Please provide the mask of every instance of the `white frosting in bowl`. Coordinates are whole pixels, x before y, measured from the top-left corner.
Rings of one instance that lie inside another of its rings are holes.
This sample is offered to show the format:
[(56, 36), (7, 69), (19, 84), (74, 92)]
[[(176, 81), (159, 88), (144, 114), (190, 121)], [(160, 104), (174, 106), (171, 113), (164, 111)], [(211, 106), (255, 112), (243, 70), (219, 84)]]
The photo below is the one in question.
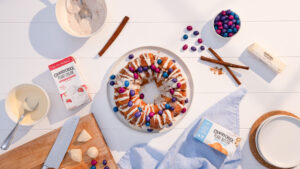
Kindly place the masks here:
[(9, 117), (15, 122), (17, 122), (19, 118), (24, 112), (24, 102), (26, 97), (33, 99), (38, 101), (39, 103), (38, 107), (32, 112), (27, 114), (21, 122), (20, 124), (23, 125), (32, 125), (36, 123), (42, 119), (44, 117), (45, 117), (49, 110), (50, 105), (50, 101), (48, 96), (46, 92), (40, 87), (36, 85), (32, 84), (22, 84), (13, 88), (9, 93), (6, 99), (6, 104), (5, 102), (6, 110), (6, 111)]

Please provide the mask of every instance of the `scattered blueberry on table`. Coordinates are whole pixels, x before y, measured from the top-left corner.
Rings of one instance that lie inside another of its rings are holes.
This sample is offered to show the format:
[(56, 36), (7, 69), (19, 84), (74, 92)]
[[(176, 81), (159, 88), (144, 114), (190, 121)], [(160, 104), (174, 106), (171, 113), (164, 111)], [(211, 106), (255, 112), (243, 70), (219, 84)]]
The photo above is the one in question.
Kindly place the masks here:
[[(191, 36), (192, 38), (191, 39), (195, 38), (201, 33), (197, 30), (194, 30), (192, 33), (193, 27), (190, 25), (186, 27), (186, 30), (190, 32), (192, 36)], [(195, 39), (194, 45), (198, 45), (202, 43), (203, 41), (203, 39), (202, 38), (199, 38)], [(184, 51), (188, 49), (189, 47), (189, 45), (188, 44), (184, 44), (182, 47), (183, 52)], [(193, 52), (197, 51), (197, 47), (193, 46), (191, 46), (190, 49), (191, 52)], [(188, 34), (184, 34), (182, 38), (184, 39), (182, 40), (186, 40), (190, 37), (189, 36)], [(222, 23), (220, 22), (221, 23), (216, 23), (220, 25), (220, 28), (222, 28)], [(220, 31), (218, 25), (216, 25), (216, 30), (217, 28), (219, 32)], [(233, 29), (232, 28), (231, 32), (234, 33)], [(220, 16), (217, 17), (220, 18)], [(201, 49), (200, 51), (202, 51)]]
[(200, 48), (200, 50), (203, 50), (201, 51), (205, 50), (205, 46), (202, 45)]
[(194, 31), (193, 34), (194, 35), (196, 36), (199, 35), (199, 31)]
[(196, 51), (197, 50), (195, 46), (192, 46), (191, 49), (192, 51)]
[(188, 39), (188, 35), (186, 34), (184, 34), (183, 37), (184, 40)]

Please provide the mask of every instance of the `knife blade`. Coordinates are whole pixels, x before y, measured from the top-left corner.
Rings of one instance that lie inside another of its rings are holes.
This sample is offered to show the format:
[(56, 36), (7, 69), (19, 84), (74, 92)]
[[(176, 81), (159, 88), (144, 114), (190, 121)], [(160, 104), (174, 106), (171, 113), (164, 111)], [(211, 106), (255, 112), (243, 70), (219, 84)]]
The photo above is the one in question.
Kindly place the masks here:
[(76, 129), (80, 118), (79, 116), (76, 116), (72, 118), (68, 120), (67, 120), (61, 129), (51, 150), (49, 153), (47, 158), (42, 168), (43, 169), (53, 168), (58, 169), (63, 159), (71, 141), (73, 137), (74, 133)]

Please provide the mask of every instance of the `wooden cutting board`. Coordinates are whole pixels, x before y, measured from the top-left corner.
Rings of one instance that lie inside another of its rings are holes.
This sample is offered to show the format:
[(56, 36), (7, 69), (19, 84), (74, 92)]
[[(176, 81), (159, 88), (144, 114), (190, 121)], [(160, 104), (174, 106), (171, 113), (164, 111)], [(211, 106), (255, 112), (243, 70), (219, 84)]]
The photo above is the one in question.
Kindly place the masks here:
[[(72, 140), (68, 149), (78, 148), (82, 150), (82, 159), (83, 159), (80, 163), (72, 161), (67, 152), (61, 164), (60, 168), (71, 169), (88, 169), (92, 166), (90, 165), (92, 159), (87, 156), (86, 152), (89, 147), (94, 146), (98, 148), (99, 152), (99, 156), (94, 160), (98, 160), (97, 168), (104, 168), (102, 162), (104, 159), (107, 160), (107, 165), (111, 169), (116, 169), (118, 168), (116, 164), (101, 132), (97, 124), (93, 114), (88, 114), (80, 119)], [(23, 145), (16, 148), (0, 156), (0, 169), (40, 169), (52, 147), (60, 130), (60, 128), (52, 131)], [(83, 143), (78, 143), (76, 140), (78, 136), (84, 128), (93, 138), (87, 142)]]

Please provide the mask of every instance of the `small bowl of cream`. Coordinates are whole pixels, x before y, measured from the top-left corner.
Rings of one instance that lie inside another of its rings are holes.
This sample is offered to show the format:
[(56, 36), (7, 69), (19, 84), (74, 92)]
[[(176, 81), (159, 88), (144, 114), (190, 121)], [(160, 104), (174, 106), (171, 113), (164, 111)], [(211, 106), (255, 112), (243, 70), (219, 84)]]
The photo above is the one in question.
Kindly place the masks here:
[[(86, 38), (91, 36), (95, 34), (101, 30), (100, 28), (102, 27), (106, 19), (107, 14), (107, 10), (106, 5), (104, 0), (58, 0), (56, 4), (56, 18), (61, 28), (67, 33), (73, 36), (82, 38)], [(81, 17), (80, 12), (80, 11), (83, 7), (83, 4), (85, 8), (86, 8), (90, 11), (91, 17)]]
[(29, 99), (35, 100), (39, 103), (37, 108), (33, 111), (27, 114), (24, 118), (20, 123), (21, 125), (28, 126), (36, 124), (48, 114), (50, 107), (50, 100), (48, 95), (45, 90), (40, 87), (40, 86), (33, 84), (22, 84), (17, 86), (12, 89), (11, 90), (8, 95), (5, 102), (5, 106), (6, 112), (11, 120), (15, 122), (17, 122), (19, 118), (24, 112), (24, 103), (26, 98), (31, 98)]

